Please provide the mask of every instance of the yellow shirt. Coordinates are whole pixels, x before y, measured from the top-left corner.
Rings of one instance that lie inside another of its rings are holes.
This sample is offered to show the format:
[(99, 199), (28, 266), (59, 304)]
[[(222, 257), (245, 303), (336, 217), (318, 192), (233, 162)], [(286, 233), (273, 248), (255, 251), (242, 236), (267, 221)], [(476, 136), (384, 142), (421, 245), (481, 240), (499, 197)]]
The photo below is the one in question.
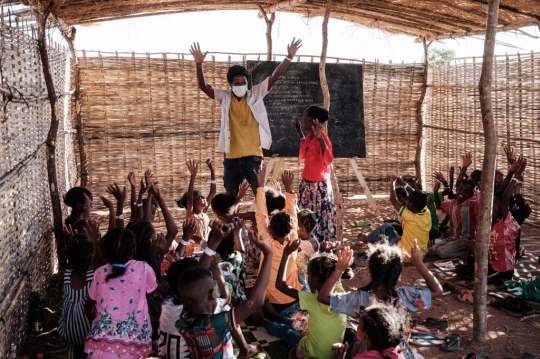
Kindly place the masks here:
[(428, 251), (429, 232), (432, 226), (431, 215), (427, 207), (425, 207), (420, 213), (415, 213), (404, 207), (401, 208), (400, 213), (403, 219), (402, 225), (403, 229), (403, 234), (398, 243), (399, 247), (411, 254), (411, 249), (414, 243), (414, 239), (417, 238), (417, 243), (421, 250), (423, 257)]
[[(271, 304), (285, 304), (293, 302), (295, 300), (276, 289), (276, 281), (279, 268), (283, 255), (283, 250), (287, 242), (281, 244), (276, 240), (274, 240), (268, 231), (269, 220), (266, 205), (265, 189), (262, 187), (258, 187), (256, 197), (256, 217), (258, 233), (263, 239), (263, 240), (271, 245), (273, 249), (272, 267), (266, 295)], [(289, 260), (287, 264), (286, 274), (286, 283), (297, 290), (301, 290), (302, 286), (298, 279), (298, 269), (296, 264), (297, 250), (289, 255)], [(286, 193), (286, 203), (285, 212), (291, 215), (295, 224), (297, 219), (296, 208), (296, 204), (297, 198), (296, 194)], [(289, 240), (295, 240), (298, 238), (296, 226), (291, 231), (289, 235)]]
[(233, 95), (232, 95), (229, 113), (230, 139), (230, 152), (226, 154), (226, 158), (233, 159), (248, 156), (262, 156), (262, 151), (259, 133), (259, 125), (247, 103), (246, 96), (243, 97), (240, 101)]

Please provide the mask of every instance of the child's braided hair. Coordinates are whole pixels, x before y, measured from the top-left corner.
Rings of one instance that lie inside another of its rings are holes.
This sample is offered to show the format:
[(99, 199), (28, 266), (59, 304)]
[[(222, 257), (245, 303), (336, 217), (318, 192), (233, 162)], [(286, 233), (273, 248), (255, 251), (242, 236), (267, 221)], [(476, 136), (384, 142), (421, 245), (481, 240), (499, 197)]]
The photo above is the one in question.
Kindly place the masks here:
[(397, 307), (383, 303), (377, 303), (367, 308), (362, 314), (361, 319), (363, 323), (363, 327), (362, 331), (369, 337), (372, 347), (371, 349), (381, 352), (384, 358), (384, 350), (398, 346), (403, 338), (403, 333), (405, 332), (406, 318), (402, 315)]
[(110, 279), (122, 276), (126, 271), (125, 267), (115, 266), (115, 264), (125, 265), (130, 260), (131, 260), (136, 248), (136, 242), (135, 235), (128, 229), (118, 227), (111, 230), (102, 238), (102, 242), (101, 244), (104, 256), (108, 263), (112, 265), (112, 272), (106, 276), (106, 282)]
[(270, 223), (270, 227), (272, 230), (274, 235), (281, 238), (287, 237), (290, 233), (293, 228), (293, 222), (292, 217), (288, 214), (284, 212), (278, 212), (271, 218)]
[(71, 238), (69, 238), (66, 244), (66, 254), (68, 261), (69, 265), (74, 267), (77, 266), (90, 265), (90, 260), (95, 250), (95, 245), (93, 241), (89, 239), (88, 235), (85, 233), (77, 233)]
[[(310, 259), (308, 266), (309, 270), (308, 273), (310, 273), (316, 278), (321, 285), (326, 281), (335, 269), (337, 264), (337, 258), (334, 254), (328, 253), (323, 253), (315, 256)], [(348, 268), (341, 276), (342, 279), (349, 279), (353, 278), (354, 274), (351, 268)]]
[(374, 244), (369, 244), (367, 254), (369, 258), (368, 261), (368, 266), (371, 277), (371, 281), (364, 287), (359, 289), (366, 291), (372, 291), (382, 284), (386, 287), (388, 298), (397, 300), (397, 294), (395, 289), (402, 271), (402, 250), (396, 246), (390, 246), (386, 240), (385, 240)]

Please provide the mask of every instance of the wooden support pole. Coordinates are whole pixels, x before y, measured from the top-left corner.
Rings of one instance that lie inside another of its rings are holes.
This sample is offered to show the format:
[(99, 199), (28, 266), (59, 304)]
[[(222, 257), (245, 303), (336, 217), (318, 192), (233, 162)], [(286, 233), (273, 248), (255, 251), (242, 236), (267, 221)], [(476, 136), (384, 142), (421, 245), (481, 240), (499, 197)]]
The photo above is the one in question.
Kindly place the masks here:
[(425, 97), (427, 91), (428, 71), (428, 48), (431, 43), (426, 43), (425, 37), (423, 41), (424, 55), (424, 69), (423, 73), (422, 86), (420, 96), (416, 106), (417, 134), (416, 141), (417, 139), (415, 157), (414, 161), (416, 177), (422, 182), (422, 167), (421, 158), (423, 143), (423, 129), (424, 125), (423, 120), (423, 105)]
[(481, 194), (475, 248), (475, 273), (473, 323), (473, 340), (485, 343), (487, 329), (486, 306), (488, 261), (488, 249), (491, 231), (493, 197), (497, 141), (497, 134), (495, 129), (491, 96), (494, 52), (498, 15), (500, 0), (489, 0), (482, 69), (479, 85), (480, 101), (485, 142), (484, 151), (484, 158), (482, 170), (482, 179), (480, 187)]
[(65, 243), (62, 231), (62, 212), (58, 188), (56, 164), (56, 153), (57, 135), (59, 123), (58, 112), (59, 114), (59, 105), (57, 96), (55, 92), (53, 79), (49, 62), (46, 39), (46, 24), (50, 9), (50, 7), (42, 13), (35, 12), (38, 28), (38, 34), (37, 45), (41, 60), (43, 73), (49, 99), (51, 110), (51, 119), (50, 126), (46, 142), (47, 150), (47, 167), (49, 187), (50, 192), (53, 218), (54, 231), (57, 249), (58, 263), (61, 270), (66, 268)]
[(260, 12), (259, 14), (262, 14), (267, 26), (266, 32), (267, 46), (267, 61), (271, 61), (272, 59), (273, 48), (272, 39), (272, 30), (273, 24), (275, 20), (275, 14), (276, 13), (272, 12), (269, 19), (266, 12), (261, 5), (258, 5)]

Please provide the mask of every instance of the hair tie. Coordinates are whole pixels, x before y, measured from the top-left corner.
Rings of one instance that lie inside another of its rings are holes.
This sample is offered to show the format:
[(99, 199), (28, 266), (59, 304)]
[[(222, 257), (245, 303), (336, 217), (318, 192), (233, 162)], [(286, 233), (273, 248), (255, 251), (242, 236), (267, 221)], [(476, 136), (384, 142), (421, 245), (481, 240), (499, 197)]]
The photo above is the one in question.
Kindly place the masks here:
[(389, 359), (399, 359), (398, 347), (389, 347), (391, 348), (387, 348), (382, 351), (382, 356)]
[(114, 267), (123, 268), (127, 267), (126, 266), (126, 264), (116, 263), (115, 263), (111, 265)]

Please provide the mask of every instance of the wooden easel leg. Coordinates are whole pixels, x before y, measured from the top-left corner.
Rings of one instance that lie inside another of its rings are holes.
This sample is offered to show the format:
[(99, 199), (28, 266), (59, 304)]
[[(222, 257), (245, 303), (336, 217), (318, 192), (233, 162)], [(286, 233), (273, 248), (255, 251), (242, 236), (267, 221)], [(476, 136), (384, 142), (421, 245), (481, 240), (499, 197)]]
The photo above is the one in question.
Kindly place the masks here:
[(367, 198), (368, 202), (372, 208), (376, 213), (379, 217), (381, 214), (380, 210), (368, 187), (362, 174), (358, 167), (355, 159), (351, 158), (350, 160), (352, 167), (355, 172), (360, 184), (362, 187)]

